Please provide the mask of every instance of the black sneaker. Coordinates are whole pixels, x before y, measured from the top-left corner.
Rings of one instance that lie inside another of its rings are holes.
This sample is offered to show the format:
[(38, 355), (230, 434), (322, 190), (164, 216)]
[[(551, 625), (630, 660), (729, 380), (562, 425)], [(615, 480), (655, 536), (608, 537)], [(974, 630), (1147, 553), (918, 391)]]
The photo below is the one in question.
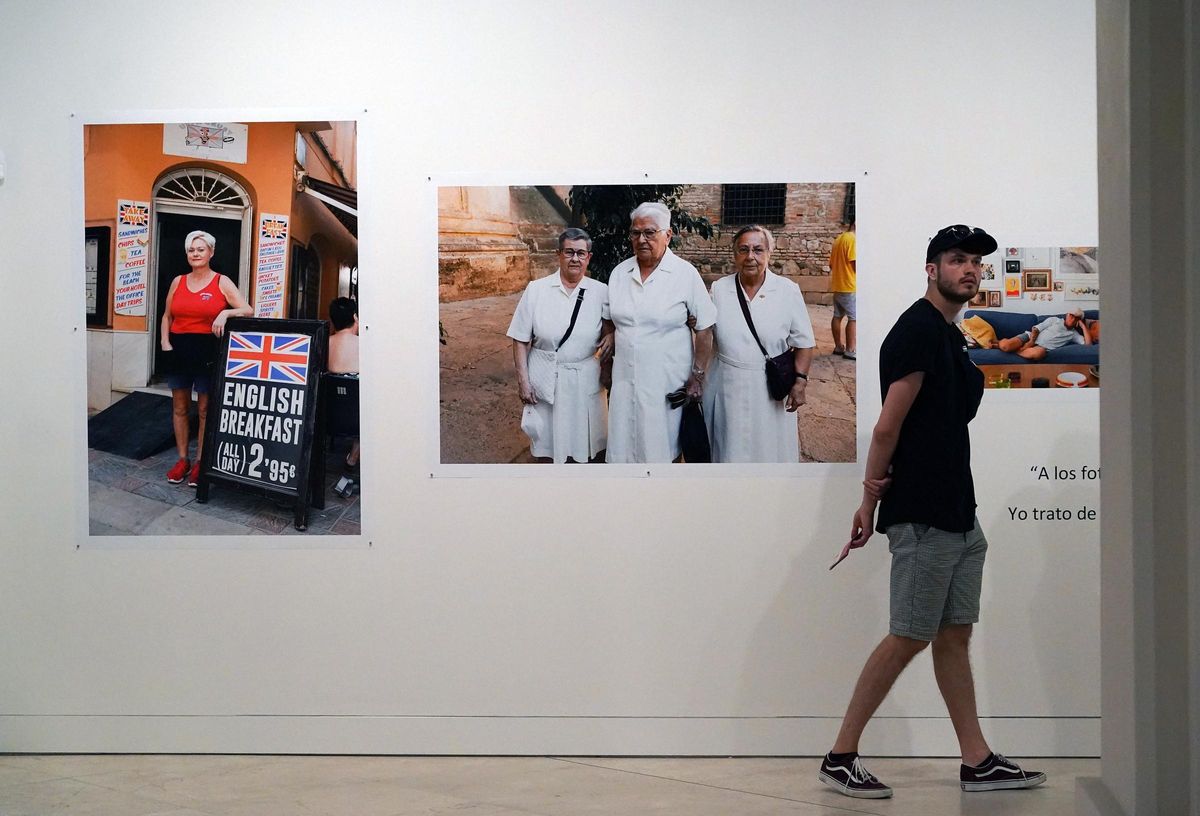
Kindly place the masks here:
[(1046, 773), (1035, 771), (1026, 771), (1002, 755), (993, 752), (981, 765), (974, 767), (963, 764), (960, 768), (960, 782), (962, 791), (972, 792), (996, 790), (1031, 788), (1046, 782)]
[(831, 754), (827, 754), (822, 761), (819, 773), (819, 779), (843, 795), (858, 798), (890, 798), (893, 794), (892, 789), (882, 783), (866, 770), (857, 754), (842, 755), (845, 759), (833, 759)]

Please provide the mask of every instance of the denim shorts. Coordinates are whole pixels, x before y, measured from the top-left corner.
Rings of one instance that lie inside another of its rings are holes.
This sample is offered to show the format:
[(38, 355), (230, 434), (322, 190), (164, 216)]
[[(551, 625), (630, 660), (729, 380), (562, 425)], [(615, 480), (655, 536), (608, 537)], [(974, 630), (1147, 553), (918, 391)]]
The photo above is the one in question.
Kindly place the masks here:
[(856, 292), (833, 292), (834, 318), (847, 317), (851, 322), (856, 320)]
[(988, 544), (976, 518), (973, 529), (965, 533), (948, 532), (925, 524), (900, 523), (889, 526), (886, 531), (892, 556), (890, 584), (890, 631), (893, 635), (932, 642), (942, 627), (949, 625), (972, 624), (978, 621), (983, 567)]
[(205, 394), (209, 392), (211, 387), (211, 378), (210, 374), (198, 373), (191, 374), (181, 373), (177, 374), (173, 373), (167, 375), (167, 384), (170, 389), (186, 389), (193, 390), (198, 394)]

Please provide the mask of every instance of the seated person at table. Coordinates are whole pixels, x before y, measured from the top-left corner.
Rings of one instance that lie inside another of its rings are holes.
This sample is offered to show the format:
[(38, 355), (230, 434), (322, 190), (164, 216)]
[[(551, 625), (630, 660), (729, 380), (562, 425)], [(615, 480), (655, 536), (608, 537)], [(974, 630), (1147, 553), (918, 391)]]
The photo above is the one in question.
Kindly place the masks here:
[(1029, 331), (1012, 338), (1002, 339), (992, 344), (992, 348), (997, 348), (1006, 352), (1014, 352), (1026, 359), (1034, 361), (1042, 360), (1050, 350), (1073, 344), (1091, 345), (1093, 341), (1085, 321), (1082, 309), (1076, 308), (1061, 318), (1054, 316), (1048, 317)]
[[(356, 301), (345, 297), (338, 297), (331, 302), (329, 312), (334, 331), (329, 339), (328, 372), (339, 373), (355, 374), (359, 373), (359, 326)], [(360, 446), (359, 439), (355, 438), (350, 452), (345, 459), (348, 468), (353, 469), (357, 467), (360, 455)]]

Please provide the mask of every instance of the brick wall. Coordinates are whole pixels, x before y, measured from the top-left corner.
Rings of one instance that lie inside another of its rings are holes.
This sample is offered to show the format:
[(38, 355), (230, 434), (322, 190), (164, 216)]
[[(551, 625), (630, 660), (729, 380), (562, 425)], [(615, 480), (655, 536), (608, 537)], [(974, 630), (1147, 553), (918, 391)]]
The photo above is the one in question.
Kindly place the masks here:
[[(771, 269), (796, 281), (805, 293), (806, 301), (830, 304), (828, 260), (833, 241), (844, 228), (842, 222), (848, 183), (786, 184), (784, 225), (768, 226), (776, 240), (776, 248), (772, 256)], [(674, 251), (697, 267), (708, 283), (733, 271), (731, 241), (733, 235), (742, 224), (725, 225), (721, 220), (721, 185), (690, 185), (680, 197), (681, 205), (693, 214), (705, 216), (718, 227), (718, 233), (711, 241), (686, 233), (679, 237)]]

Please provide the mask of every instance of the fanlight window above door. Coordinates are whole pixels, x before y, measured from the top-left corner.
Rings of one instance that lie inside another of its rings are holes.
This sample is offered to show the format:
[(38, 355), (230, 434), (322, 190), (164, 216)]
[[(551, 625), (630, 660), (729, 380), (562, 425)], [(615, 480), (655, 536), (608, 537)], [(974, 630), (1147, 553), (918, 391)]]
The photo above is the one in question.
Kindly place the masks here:
[(172, 172), (160, 182), (155, 194), (160, 201), (211, 205), (209, 206), (244, 208), (249, 207), (250, 201), (243, 187), (233, 179), (219, 172), (202, 168), (189, 168)]

